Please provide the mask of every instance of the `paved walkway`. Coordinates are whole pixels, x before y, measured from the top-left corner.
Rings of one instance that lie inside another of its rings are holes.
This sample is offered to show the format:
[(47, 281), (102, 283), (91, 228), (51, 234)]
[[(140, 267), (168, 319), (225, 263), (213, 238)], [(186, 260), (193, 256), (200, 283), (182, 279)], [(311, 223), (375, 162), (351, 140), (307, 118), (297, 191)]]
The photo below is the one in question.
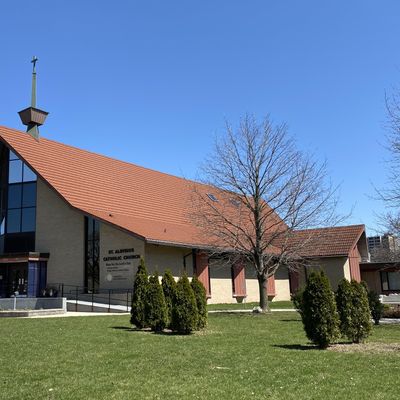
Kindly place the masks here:
[[(224, 310), (211, 310), (207, 312), (209, 313), (253, 313), (253, 310), (251, 309), (226, 309)], [(272, 312), (295, 312), (298, 310), (294, 309), (271, 309)]]
[(400, 318), (383, 318), (380, 320), (380, 324), (400, 324)]
[(131, 307), (127, 307), (126, 305), (122, 305), (110, 304), (110, 305), (102, 303), (94, 302), (79, 300), (78, 301), (74, 300), (67, 300), (68, 305), (69, 304), (74, 305), (78, 304), (78, 306), (95, 307), (95, 308), (106, 309), (115, 310), (123, 312), (130, 312)]
[(97, 316), (113, 316), (120, 315), (118, 316), (125, 315), (129, 315), (129, 313), (125, 313), (119, 312), (120, 313), (94, 312), (79, 312), (69, 311), (63, 314), (53, 315), (32, 316), (28, 317), (22, 317), (25, 318), (56, 318), (71, 317), (90, 316), (88, 317)]

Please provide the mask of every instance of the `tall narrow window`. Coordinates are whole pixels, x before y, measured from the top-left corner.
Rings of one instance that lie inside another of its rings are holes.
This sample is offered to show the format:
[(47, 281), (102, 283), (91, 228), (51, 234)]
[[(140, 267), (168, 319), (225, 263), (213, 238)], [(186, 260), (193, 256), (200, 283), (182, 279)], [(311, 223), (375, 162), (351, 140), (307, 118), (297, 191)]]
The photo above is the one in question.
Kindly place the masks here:
[(34, 250), (34, 235), (36, 228), (36, 207), (37, 177), (27, 164), (23, 161), (12, 151), (7, 149), (3, 155), (7, 160), (7, 164), (2, 163), (5, 173), (2, 177), (2, 188), (3, 192), (2, 196), (1, 224), (0, 229), (1, 235), (6, 234), (6, 245), (4, 251), (17, 251)]
[(94, 292), (98, 291), (99, 287), (99, 241), (100, 237), (99, 228), (99, 221), (91, 217), (85, 217), (85, 237), (86, 247), (85, 274), (85, 285), (88, 292)]

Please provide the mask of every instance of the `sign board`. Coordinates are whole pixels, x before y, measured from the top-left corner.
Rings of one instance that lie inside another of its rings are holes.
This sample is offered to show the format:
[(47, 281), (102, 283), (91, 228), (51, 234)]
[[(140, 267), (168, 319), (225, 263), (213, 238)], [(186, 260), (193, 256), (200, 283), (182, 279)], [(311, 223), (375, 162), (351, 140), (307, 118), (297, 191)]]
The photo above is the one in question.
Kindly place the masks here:
[(100, 289), (131, 289), (133, 286), (134, 276), (139, 264), (140, 255), (135, 253), (135, 248), (124, 248), (120, 249), (108, 249), (102, 252), (100, 260)]

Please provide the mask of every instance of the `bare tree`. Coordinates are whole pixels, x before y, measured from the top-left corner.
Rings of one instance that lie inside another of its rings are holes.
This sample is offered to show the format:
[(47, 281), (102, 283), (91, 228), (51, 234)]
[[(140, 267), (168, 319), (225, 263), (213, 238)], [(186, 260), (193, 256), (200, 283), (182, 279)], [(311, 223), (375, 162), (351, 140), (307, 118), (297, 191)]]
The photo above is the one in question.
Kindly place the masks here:
[(394, 262), (398, 263), (400, 259), (400, 249), (398, 248), (390, 248), (386, 246), (378, 246), (380, 247), (375, 247), (370, 251), (371, 261), (372, 262), (389, 262), (394, 263)]
[(260, 306), (264, 312), (268, 310), (267, 279), (275, 274), (278, 267), (285, 266), (294, 270), (302, 263), (305, 250), (316, 238), (315, 232), (304, 232), (297, 236), (295, 231), (311, 227), (332, 226), (336, 220), (336, 190), (327, 180), (326, 165), (318, 163), (313, 157), (298, 150), (293, 138), (289, 136), (286, 124), (274, 126), (268, 117), (260, 123), (249, 115), (242, 119), (238, 128), (234, 129), (228, 124), (223, 138), (217, 139), (213, 153), (208, 157), (202, 169), (204, 181), (208, 186), (196, 186), (193, 216), (208, 239), (212, 253), (217, 254), (231, 262), (235, 259), (240, 258), (254, 267), (259, 285)]
[(388, 125), (389, 133), (387, 137), (388, 144), (387, 148), (391, 155), (387, 164), (388, 168), (387, 181), (386, 187), (382, 189), (380, 188), (376, 189), (379, 199), (383, 201), (388, 211), (379, 217), (383, 229), (389, 231), (398, 236), (400, 233), (400, 92), (395, 93), (386, 97), (386, 106), (388, 118)]

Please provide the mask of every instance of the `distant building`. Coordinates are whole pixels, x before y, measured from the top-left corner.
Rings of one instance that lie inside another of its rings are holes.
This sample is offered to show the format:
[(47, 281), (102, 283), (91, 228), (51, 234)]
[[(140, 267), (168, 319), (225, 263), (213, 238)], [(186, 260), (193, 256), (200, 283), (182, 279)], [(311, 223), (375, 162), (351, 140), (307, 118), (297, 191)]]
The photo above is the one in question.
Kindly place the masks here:
[(388, 250), (394, 252), (399, 250), (400, 248), (399, 238), (396, 236), (389, 234), (383, 234), (385, 235), (372, 236), (367, 238), (368, 242), (368, 248), (370, 252), (377, 249), (381, 249)]

